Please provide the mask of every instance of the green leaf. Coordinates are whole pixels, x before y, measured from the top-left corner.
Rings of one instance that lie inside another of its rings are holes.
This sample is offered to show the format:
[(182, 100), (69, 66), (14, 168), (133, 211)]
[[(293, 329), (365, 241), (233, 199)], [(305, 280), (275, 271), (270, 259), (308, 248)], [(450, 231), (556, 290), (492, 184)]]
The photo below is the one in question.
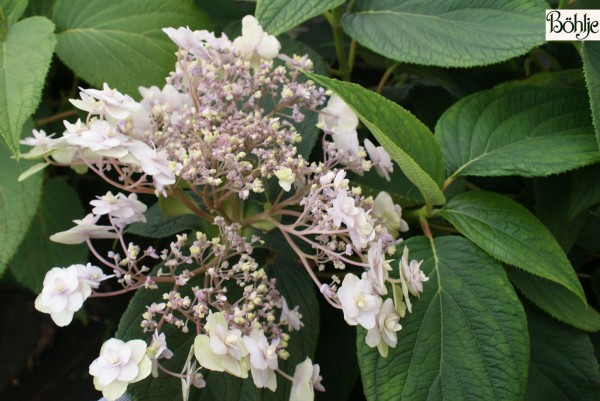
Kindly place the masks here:
[(30, 166), (32, 162), (23, 160), (19, 162), (11, 159), (9, 151), (5, 147), (0, 147), (0, 162), (3, 166), (0, 170), (0, 276), (5, 270), (7, 263), (17, 251), (19, 245), (27, 232), (38, 207), (41, 191), (42, 179), (41, 175), (34, 176), (23, 182), (17, 182), (17, 177)]
[(28, 0), (0, 0), (0, 6), (2, 14), (0, 17), (1, 23), (10, 29), (11, 26), (18, 21), (21, 16), (22, 16), (28, 5)]
[(342, 17), (342, 25), (346, 33), (368, 48), (387, 57), (400, 61), (425, 65), (434, 65), (446, 67), (464, 67), (490, 64), (506, 60), (523, 54), (532, 48), (544, 43), (544, 10), (549, 6), (541, 0), (506, 0), (502, 1), (472, 0), (448, 0), (441, 2), (405, 0), (365, 0), (357, 2), (354, 11)]
[(438, 205), (445, 203), (445, 198), (440, 188), (445, 176), (441, 150), (428, 128), (409, 112), (397, 104), (390, 101), (379, 95), (356, 84), (340, 81), (315, 74), (305, 73), (317, 83), (333, 91), (348, 104), (372, 133), (380, 144), (384, 147), (406, 176), (421, 192), (425, 200), (431, 204)]
[(537, 216), (540, 220), (550, 231), (567, 254), (570, 252), (588, 216), (582, 213), (570, 219), (568, 215), (573, 195), (576, 172), (568, 173), (542, 178), (535, 179), (535, 211)]
[(589, 101), (591, 108), (593, 123), (595, 128), (597, 144), (600, 146), (600, 65), (600, 43), (593, 41), (584, 41), (581, 46), (582, 50), (583, 68), (588, 91)]
[(347, 401), (359, 376), (359, 372), (356, 351), (356, 328), (348, 325), (343, 318), (343, 314), (339, 311), (322, 302), (321, 314), (320, 335), (315, 358), (320, 367), (320, 373), (323, 378), (322, 383), (326, 390), (325, 392), (315, 392), (315, 401)]
[(54, 26), (51, 21), (43, 17), (31, 17), (15, 23), (9, 30), (0, 51), (0, 135), (14, 155), (18, 154), (19, 141), (24, 123), (34, 112), (39, 102), (45, 78), (52, 56), (55, 43)]
[(600, 160), (586, 98), (579, 72), (542, 74), (525, 82), (512, 82), (464, 98), (448, 109), (440, 119), (435, 129), (436, 136), (443, 150), (447, 168), (450, 175), (501, 176), (514, 175), (529, 176), (547, 176), (595, 163)]
[(346, 0), (257, 0), (255, 15), (264, 30), (269, 33), (276, 36), (297, 26), (309, 19), (317, 16), (344, 3)]
[(40, 205), (27, 233), (9, 264), (13, 274), (18, 281), (36, 293), (41, 291), (44, 277), (47, 271), (53, 267), (65, 267), (77, 263), (85, 263), (87, 259), (88, 249), (85, 244), (73, 245), (66, 245), (53, 242), (48, 239), (50, 235), (74, 227), (72, 220), (83, 218), (84, 210), (77, 194), (72, 187), (62, 180), (55, 178), (46, 182), (43, 189)]
[(581, 302), (586, 302), (585, 294), (566, 256), (557, 241), (543, 224), (522, 205), (502, 195), (483, 191), (461, 193), (450, 200), (439, 213), (464, 235), (492, 256), (503, 262), (517, 267), (537, 276), (550, 280), (562, 286), (580, 298)]
[(357, 340), (358, 356), (365, 393), (369, 401), (466, 400), (522, 401), (525, 390), (528, 356), (529, 352), (524, 311), (500, 264), (463, 237), (445, 236), (433, 240), (423, 237), (414, 237), (402, 243), (410, 248), (410, 258), (424, 261), (421, 267), (429, 279), (420, 298), (414, 301), (412, 314), (399, 321), (403, 328), (398, 334), (398, 346), (390, 350), (387, 358), (380, 357), (377, 350), (366, 346), (364, 338), (365, 330), (360, 330)]
[(533, 308), (527, 308), (528, 327), (531, 344), (531, 356), (525, 401), (600, 401), (600, 380), (599, 367), (594, 355), (594, 349), (588, 335), (563, 325), (549, 318), (538, 312)]
[(154, 238), (164, 238), (176, 235), (186, 231), (203, 229), (203, 221), (195, 215), (189, 214), (184, 214), (177, 217), (170, 217), (164, 214), (158, 202), (148, 208), (145, 214), (146, 219), (145, 223), (138, 222), (132, 224), (126, 228), (125, 233)]
[(79, 76), (94, 86), (100, 86), (105, 82), (121, 91), (134, 96), (138, 95), (138, 86), (164, 85), (165, 78), (174, 67), (176, 59), (174, 54), (177, 48), (162, 30), (163, 27), (173, 27), (188, 26), (194, 28), (209, 28), (208, 17), (189, 0), (102, 0), (81, 1), (77, 0), (58, 0), (54, 6), (53, 19), (57, 27), (57, 53), (61, 60)]
[(600, 182), (598, 178), (600, 175), (600, 165), (593, 165), (573, 172), (572, 177), (572, 184), (570, 189), (568, 192), (570, 196), (570, 200), (567, 214), (567, 218), (570, 220), (574, 219), (577, 215), (600, 201)]
[[(279, 368), (292, 375), (296, 364), (304, 360), (306, 356), (313, 356), (317, 344), (319, 315), (314, 285), (306, 272), (294, 261), (280, 257), (273, 262), (272, 274), (277, 280), (276, 287), (286, 299), (290, 307), (298, 306), (303, 318), (304, 327), (299, 331), (290, 333), (289, 347), (290, 357), (287, 361), (279, 361)], [(257, 399), (279, 401), (288, 401), (291, 382), (278, 377), (278, 388), (276, 394), (265, 389), (259, 390), (254, 387), (251, 377), (244, 381), (227, 374), (208, 371), (203, 371), (207, 385), (204, 389), (192, 389), (189, 400), (210, 401), (253, 401)], [(141, 289), (137, 290), (119, 324), (116, 337), (126, 340), (141, 338), (148, 340), (149, 335), (143, 334), (140, 327), (141, 315), (152, 302), (162, 302), (162, 293), (171, 290), (173, 285), (160, 284), (157, 290)], [(162, 374), (156, 380), (151, 377), (128, 387), (128, 393), (135, 401), (160, 400), (181, 400), (181, 380)], [(190, 326), (190, 332), (186, 335), (166, 324), (162, 330), (166, 334), (168, 346), (175, 354), (172, 358), (161, 363), (169, 369), (179, 372), (182, 368), (194, 339), (194, 328)], [(197, 277), (186, 286), (202, 285), (203, 277)]]
[(534, 304), (547, 313), (562, 322), (584, 331), (591, 332), (595, 332), (600, 330), (600, 313), (592, 307), (586, 304), (582, 304), (581, 300), (571, 292), (566, 290), (565, 288), (553, 282), (533, 275), (519, 269), (508, 266), (506, 268), (509, 278), (522, 294)]
[(46, 17), (51, 18), (53, 8), (57, 0), (34, 0), (29, 2), (25, 15), (28, 16), (42, 16)]

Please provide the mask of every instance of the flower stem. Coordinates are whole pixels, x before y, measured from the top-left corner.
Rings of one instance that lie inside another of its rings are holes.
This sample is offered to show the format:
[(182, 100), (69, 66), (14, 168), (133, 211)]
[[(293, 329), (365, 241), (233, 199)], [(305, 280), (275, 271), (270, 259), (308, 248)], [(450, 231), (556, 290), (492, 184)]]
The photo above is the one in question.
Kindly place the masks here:
[(397, 62), (392, 65), (386, 69), (380, 80), (380, 81), (376, 89), (376, 93), (381, 94), (382, 90), (384, 89), (385, 85), (391, 76), (392, 74), (400, 64), (400, 63)]
[(38, 119), (34, 121), (34, 124), (39, 127), (67, 117), (69, 117), (77, 114), (76, 110), (68, 110), (45, 118)]
[(342, 80), (346, 81), (350, 81), (351, 75), (351, 71), (347, 56), (346, 55), (343, 37), (343, 33), (340, 21), (341, 17), (342, 9), (339, 7), (332, 11), (328, 20), (332, 27), (333, 36), (339, 68), (339, 75)]

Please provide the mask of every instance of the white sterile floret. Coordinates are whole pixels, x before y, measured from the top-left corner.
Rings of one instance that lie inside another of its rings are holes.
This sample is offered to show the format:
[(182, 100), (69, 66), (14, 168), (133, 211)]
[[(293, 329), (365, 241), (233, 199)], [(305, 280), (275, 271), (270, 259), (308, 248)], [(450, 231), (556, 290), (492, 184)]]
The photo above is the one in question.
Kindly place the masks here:
[(296, 177), (291, 168), (287, 167), (279, 169), (275, 171), (275, 175), (278, 179), (278, 182), (280, 186), (284, 191), (289, 192), (291, 188), (291, 185), (295, 182)]
[(396, 238), (399, 234), (399, 232), (406, 232), (409, 228), (405, 220), (402, 219), (402, 210), (401, 206), (394, 203), (390, 195), (386, 192), (383, 191), (378, 194), (374, 200), (372, 212), (375, 215), (380, 218), (387, 229), (389, 234)]
[(346, 152), (352, 155), (356, 155), (360, 152), (360, 148), (357, 131), (355, 130), (349, 130), (342, 132), (334, 132), (331, 134), (333, 141), (335, 145), (338, 150)]
[(380, 310), (376, 318), (376, 326), (369, 330), (365, 339), (368, 346), (373, 347), (377, 347), (379, 352), (383, 357), (387, 357), (388, 351), (388, 347), (394, 348), (397, 344), (397, 336), (396, 332), (402, 329), (402, 327), (398, 322), (400, 317), (395, 308), (392, 299), (388, 298), (382, 305)]
[(243, 378), (247, 378), (249, 368), (247, 358), (248, 352), (243, 343), (240, 329), (229, 329), (223, 313), (219, 312), (217, 313), (211, 313), (207, 318), (206, 328), (208, 335), (197, 335), (194, 342), (194, 355), (202, 367), (210, 370), (229, 373), (237, 377)]
[(114, 275), (105, 275), (102, 269), (89, 263), (88, 262), (86, 266), (81, 264), (74, 265), (77, 269), (79, 278), (81, 282), (82, 286), (86, 285), (93, 289), (99, 288), (101, 282), (107, 279), (114, 277)]
[(165, 149), (157, 151), (141, 141), (134, 141), (127, 146), (127, 147), (133, 160), (127, 159), (127, 162), (135, 161), (135, 164), (139, 164), (139, 165), (144, 173), (153, 177), (153, 182), (158, 192), (162, 193), (166, 196), (165, 186), (170, 185), (175, 183), (176, 177), (173, 171), (169, 167), (171, 163), (167, 158), (167, 153)]
[(106, 195), (99, 197), (95, 200), (93, 200), (89, 203), (93, 206), (92, 213), (98, 216), (107, 214), (110, 215), (114, 224), (119, 227), (124, 227), (135, 222), (146, 222), (144, 214), (148, 207), (137, 199), (137, 195), (133, 193), (127, 196), (119, 192), (116, 196), (109, 191)]
[(311, 360), (307, 357), (304, 361), (296, 366), (293, 378), (289, 401), (310, 401), (314, 400), (314, 390), (325, 391), (325, 389), (321, 383), (322, 378), (319, 373), (320, 372), (320, 368), (318, 364), (313, 365)]
[(279, 42), (275, 37), (264, 32), (257, 19), (251, 15), (247, 15), (242, 20), (242, 36), (234, 39), (233, 46), (238, 52), (243, 60), (249, 61), (252, 66), (256, 68), (260, 66), (261, 60), (271, 60), (278, 56), (281, 46)]
[(348, 196), (346, 190), (340, 190), (335, 199), (332, 200), (331, 208), (328, 209), (328, 213), (332, 219), (335, 226), (339, 227), (343, 221), (349, 229), (350, 228), (354, 227), (354, 219), (356, 215), (360, 213), (360, 209), (355, 206), (355, 201), (353, 197)]
[(370, 281), (366, 277), (365, 273), (361, 279), (349, 272), (344, 278), (341, 286), (338, 290), (337, 295), (342, 307), (344, 318), (349, 325), (360, 325), (367, 329), (372, 329), (375, 325), (375, 318), (379, 310), (381, 303), (381, 298), (376, 294)]
[(402, 275), (406, 281), (407, 287), (409, 292), (414, 296), (418, 296), (423, 290), (423, 283), (429, 280), (420, 268), (423, 261), (412, 260), (408, 264), (408, 249), (409, 248), (405, 247), (403, 253), (400, 266)]
[(376, 169), (379, 175), (384, 178), (388, 181), (390, 181), (390, 177), (389, 174), (393, 172), (393, 164), (390, 156), (385, 149), (381, 146), (376, 147), (369, 139), (365, 139), (364, 144), (367, 152), (372, 164)]
[(376, 243), (372, 243), (368, 251), (367, 259), (370, 268), (366, 274), (373, 285), (374, 289), (381, 295), (387, 295), (387, 289), (385, 284), (388, 277), (388, 271), (393, 270), (389, 264), (385, 259), (385, 253), (384, 253), (382, 241), (378, 240)]
[(219, 51), (230, 47), (231, 43), (226, 35), (222, 34), (220, 38), (216, 38), (213, 32), (202, 30), (193, 31), (188, 28), (170, 28), (163, 28), (163, 30), (175, 44), (182, 49), (189, 52), (198, 58), (204, 60), (209, 60), (215, 55), (215, 51)]
[(287, 325), (288, 331), (297, 331), (305, 325), (301, 322), (302, 316), (298, 310), (300, 306), (295, 306), (294, 309), (289, 309), (287, 302), (283, 296), (281, 299), (281, 310), (280, 323)]
[(35, 308), (41, 312), (50, 314), (51, 318), (57, 325), (62, 327), (68, 325), (72, 320), (74, 312), (78, 311), (82, 306), (85, 299), (91, 294), (91, 288), (87, 285), (82, 286), (78, 271), (77, 264), (66, 268), (55, 267), (46, 273), (43, 283), (43, 288), (41, 294), (35, 299)]
[(326, 107), (319, 112), (318, 122), (326, 128), (333, 131), (341, 133), (356, 130), (359, 121), (357, 116), (351, 108), (338, 96), (334, 94), (330, 98)]
[(95, 224), (101, 216), (95, 216), (91, 213), (80, 220), (73, 220), (76, 226), (68, 230), (54, 234), (50, 238), (52, 241), (65, 244), (77, 244), (85, 242), (89, 239), (111, 239), (118, 238), (118, 236), (114, 231), (110, 231), (114, 228), (110, 226), (99, 226)]
[(173, 356), (173, 352), (167, 348), (166, 338), (164, 333), (159, 334), (156, 330), (153, 334), (152, 341), (150, 345), (147, 349), (147, 354), (151, 360), (152, 364), (152, 376), (157, 378), (158, 374), (158, 359), (169, 359)]
[(412, 305), (409, 298), (409, 293), (417, 297), (423, 290), (423, 283), (429, 280), (421, 270), (420, 267), (423, 261), (412, 260), (408, 263), (408, 257), (409, 251), (407, 247), (404, 247), (403, 253), (399, 265), (399, 270), (402, 290), (407, 309), (412, 313)]
[(167, 84), (161, 89), (155, 86), (149, 88), (143, 87), (139, 87), (139, 91), (143, 98), (141, 102), (142, 107), (153, 115), (161, 115), (164, 111), (173, 112), (180, 112), (184, 110), (185, 106), (192, 106), (193, 102), (191, 94), (179, 92), (172, 84)]
[(150, 375), (151, 371), (151, 362), (149, 358), (146, 354), (146, 343), (141, 340), (132, 340), (125, 343), (121, 340), (115, 338), (111, 338), (105, 342), (101, 348), (99, 357), (91, 363), (88, 373), (94, 377), (93, 382), (96, 389), (102, 392), (103, 396), (109, 401), (114, 401), (124, 394), (129, 383), (134, 383), (143, 379)]
[(75, 133), (69, 132), (69, 129), (65, 132), (64, 139), (69, 145), (76, 146), (90, 151), (100, 156), (119, 158), (127, 155), (127, 150), (123, 145), (129, 141), (128, 137), (116, 131), (115, 126), (104, 120), (95, 120), (90, 124), (89, 128)]
[(130, 116), (131, 113), (139, 110), (140, 104), (136, 102), (129, 96), (123, 94), (116, 90), (109, 87), (105, 82), (102, 90), (80, 88), (80, 92), (81, 100), (75, 99), (69, 99), (74, 106), (91, 114), (96, 114), (102, 116), (107, 115), (117, 120), (123, 120)]
[(349, 234), (352, 242), (354, 246), (358, 249), (363, 249), (367, 247), (370, 242), (374, 240), (376, 234), (373, 226), (370, 221), (368, 214), (361, 209), (360, 208), (358, 213), (354, 216), (354, 224), (350, 227)]
[(277, 349), (280, 340), (276, 339), (270, 345), (263, 331), (255, 328), (248, 336), (243, 336), (243, 342), (249, 354), (251, 372), (254, 383), (257, 388), (267, 388), (274, 392), (277, 386), (275, 370), (278, 368)]

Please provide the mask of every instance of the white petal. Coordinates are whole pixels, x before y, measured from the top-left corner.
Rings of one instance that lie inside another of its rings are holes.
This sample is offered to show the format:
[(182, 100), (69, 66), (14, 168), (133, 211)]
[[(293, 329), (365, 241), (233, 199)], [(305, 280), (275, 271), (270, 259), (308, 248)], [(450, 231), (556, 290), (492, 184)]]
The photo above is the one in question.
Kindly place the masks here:
[(72, 320), (73, 316), (73, 312), (66, 310), (63, 311), (58, 313), (51, 313), (51, 317), (54, 322), (57, 326), (62, 327), (67, 326)]
[(115, 401), (125, 393), (128, 383), (120, 381), (114, 381), (110, 385), (102, 387), (102, 393), (105, 398), (109, 401)]

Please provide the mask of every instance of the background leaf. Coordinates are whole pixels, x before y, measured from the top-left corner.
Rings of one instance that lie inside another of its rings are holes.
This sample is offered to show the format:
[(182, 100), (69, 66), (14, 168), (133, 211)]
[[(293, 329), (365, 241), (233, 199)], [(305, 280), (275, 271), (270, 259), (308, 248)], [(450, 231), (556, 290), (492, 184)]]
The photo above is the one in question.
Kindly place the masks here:
[(39, 102), (44, 83), (44, 79), (49, 67), (55, 45), (54, 26), (51, 21), (43, 17), (31, 17), (20, 21), (10, 27), (0, 50), (0, 135), (13, 154), (17, 155), (22, 128), (26, 121), (34, 112)]
[(446, 0), (442, 2), (405, 0), (365, 0), (357, 2), (352, 13), (344, 15), (342, 22), (344, 30), (361, 44), (372, 50), (385, 56), (402, 62), (449, 67), (464, 67), (491, 64), (518, 56), (538, 45), (544, 43), (544, 11), (547, 6), (542, 0), (508, 0), (500, 1), (474, 0)]
[(58, 0), (54, 6), (53, 19), (57, 27), (57, 53), (61, 60), (79, 76), (92, 85), (99, 87), (105, 82), (123, 92), (135, 97), (138, 95), (138, 86), (164, 85), (166, 76), (174, 67), (176, 59), (174, 54), (177, 48), (162, 30), (163, 27), (173, 27), (188, 26), (193, 29), (210, 28), (208, 17), (190, 0), (172, 0), (167, 2), (160, 0), (92, 0), (88, 1), (68, 0)]
[(309, 19), (317, 16), (328, 10), (335, 8), (345, 2), (345, 0), (257, 0), (255, 15), (264, 30), (269, 33), (276, 36), (297, 26)]
[(553, 317), (564, 323), (583, 331), (592, 332), (600, 331), (600, 313), (595, 309), (586, 303), (582, 304), (581, 300), (575, 295), (561, 286), (553, 282), (531, 274), (517, 268), (506, 266), (505, 268), (511, 281), (527, 299)]
[(320, 309), (321, 315), (319, 339), (314, 361), (320, 365), (320, 373), (323, 378), (322, 383), (326, 390), (325, 392), (315, 392), (315, 401), (346, 401), (351, 394), (359, 374), (356, 350), (356, 329), (345, 322), (342, 313), (323, 301)]
[[(540, 220), (550, 231), (567, 254), (570, 252), (586, 220), (590, 216), (586, 213), (580, 213), (574, 217), (569, 217), (569, 211), (574, 207), (570, 205), (577, 199), (574, 195), (579, 194), (580, 196), (583, 192), (575, 190), (575, 179), (574, 175), (580, 171), (577, 171), (536, 179), (534, 188), (535, 192), (535, 211), (537, 216)], [(588, 189), (585, 193), (592, 192)]]
[(61, 179), (55, 178), (45, 183), (42, 193), (40, 205), (27, 233), (20, 245), (17, 252), (9, 263), (11, 271), (18, 281), (36, 293), (41, 292), (43, 279), (47, 271), (54, 267), (67, 267), (74, 263), (85, 264), (87, 260), (88, 250), (86, 244), (66, 245), (53, 242), (48, 239), (52, 234), (69, 229), (74, 225), (72, 220), (84, 218), (84, 210), (77, 194), (73, 188)]
[(429, 278), (419, 299), (415, 300), (412, 314), (400, 321), (403, 328), (398, 334), (398, 347), (390, 350), (387, 358), (381, 358), (377, 350), (367, 347), (364, 341), (365, 330), (360, 330), (357, 340), (358, 356), (365, 393), (369, 401), (393, 401), (480, 400), (517, 401), (523, 398), (529, 351), (524, 311), (500, 264), (463, 237), (445, 236), (431, 241), (424, 237), (413, 237), (403, 243), (409, 248), (411, 259), (423, 260), (422, 269)]
[(410, 181), (419, 188), (425, 200), (436, 205), (444, 204), (445, 198), (440, 188), (445, 176), (440, 146), (435, 141), (429, 129), (408, 111), (383, 97), (356, 84), (344, 82), (318, 75), (306, 73), (310, 78), (334, 92), (348, 104), (399, 166)]
[(587, 87), (592, 116), (596, 134), (597, 144), (600, 146), (600, 78), (600, 43), (593, 41), (585, 41), (581, 43), (583, 64), (583, 68)]
[(5, 26), (5, 28), (9, 28), (22, 16), (28, 5), (28, 0), (2, 0), (0, 3), (0, 7), (2, 11), (1, 21)]
[(527, 307), (527, 314), (528, 327), (531, 344), (531, 358), (530, 362), (526, 396), (525, 401), (595, 401), (600, 400), (600, 380), (599, 367), (594, 355), (594, 349), (588, 335), (563, 325), (542, 314), (532, 307)]
[(449, 175), (502, 176), (510, 175), (533, 176), (547, 176), (595, 163), (600, 160), (586, 98), (579, 71), (555, 74), (543, 74), (524, 82), (512, 82), (466, 97), (455, 104), (442, 115), (435, 129), (436, 136), (442, 148)]
[(164, 238), (178, 234), (187, 231), (195, 229), (201, 229), (203, 226), (203, 221), (198, 216), (191, 214), (183, 214), (177, 217), (170, 217), (164, 214), (158, 202), (148, 208), (145, 214), (146, 219), (145, 223), (138, 222), (132, 224), (126, 228), (125, 233), (154, 238)]
[(42, 176), (37, 174), (22, 182), (17, 182), (17, 177), (34, 163), (24, 160), (17, 162), (11, 159), (9, 151), (4, 147), (0, 147), (0, 162), (2, 166), (0, 170), (0, 276), (5, 270), (7, 263), (17, 251), (20, 243), (26, 234), (37, 209), (41, 194)]
[(502, 195), (483, 191), (473, 191), (460, 194), (450, 200), (439, 213), (464, 235), (495, 258), (503, 262), (520, 268), (534, 275), (545, 278), (562, 286), (577, 296), (585, 303), (585, 294), (565, 254), (556, 240), (544, 225), (523, 206)]

